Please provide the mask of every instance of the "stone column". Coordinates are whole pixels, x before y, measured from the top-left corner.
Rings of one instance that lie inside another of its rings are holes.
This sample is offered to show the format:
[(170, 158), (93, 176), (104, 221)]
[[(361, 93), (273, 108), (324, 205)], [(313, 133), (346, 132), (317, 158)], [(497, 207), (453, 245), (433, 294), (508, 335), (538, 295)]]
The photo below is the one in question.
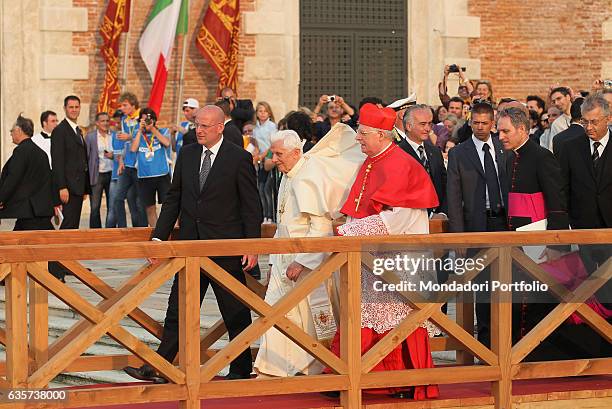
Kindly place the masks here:
[[(468, 0), (408, 0), (408, 85), (409, 93), (416, 92), (419, 102), (435, 105), (441, 104), (438, 97), (437, 84), (442, 79), (444, 64), (455, 64), (466, 67), (466, 76), (471, 79), (476, 79), (480, 77), (480, 61), (476, 59), (470, 59), (468, 49), (468, 38), (480, 38), (480, 18), (468, 16)], [(450, 95), (456, 95), (457, 82), (454, 78), (450, 78), (448, 85)]]
[[(10, 157), (13, 147), (9, 133), (10, 128), (20, 112), (34, 121), (36, 133), (40, 128), (39, 118), (41, 111), (49, 109), (55, 111), (61, 120), (64, 116), (62, 108), (63, 98), (73, 92), (73, 79), (88, 79), (88, 56), (75, 55), (72, 44), (72, 32), (87, 30), (87, 8), (74, 8), (71, 0), (23, 0), (15, 2), (2, 1), (0, 11), (1, 38), (0, 65), (1, 76), (0, 81), (0, 163), (4, 163)], [(82, 111), (87, 112), (89, 107), (83, 106)]]
[(256, 11), (243, 13), (245, 34), (252, 34), (256, 36), (256, 57), (245, 57), (244, 81), (255, 81), (257, 101), (269, 101), (277, 121), (289, 111), (297, 107), (300, 65), (299, 54), (299, 0), (259, 0)]

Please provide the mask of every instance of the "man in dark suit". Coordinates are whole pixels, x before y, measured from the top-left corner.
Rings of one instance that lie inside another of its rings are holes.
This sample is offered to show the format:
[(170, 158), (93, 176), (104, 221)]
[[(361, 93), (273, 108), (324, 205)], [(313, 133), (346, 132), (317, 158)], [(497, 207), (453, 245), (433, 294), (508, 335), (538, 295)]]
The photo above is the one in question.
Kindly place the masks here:
[[(610, 136), (612, 131), (607, 125), (612, 119), (612, 110), (607, 100), (599, 94), (587, 97), (582, 106), (582, 122), (587, 134), (577, 136), (566, 141), (561, 150), (559, 159), (571, 226), (576, 229), (612, 228), (612, 151)], [(581, 246), (580, 252), (588, 272), (592, 273), (612, 255), (609, 245), (599, 246)], [(612, 289), (609, 282), (597, 294), (600, 301), (608, 303), (612, 298)]]
[(244, 147), (243, 139), (241, 129), (236, 126), (234, 121), (230, 118), (230, 105), (228, 101), (224, 100), (220, 100), (214, 104), (223, 111), (224, 115), (224, 124), (223, 137), (227, 140), (242, 148)]
[(580, 122), (582, 118), (581, 110), (581, 106), (584, 101), (584, 98), (577, 98), (572, 104), (570, 109), (571, 121), (569, 128), (561, 132), (554, 137), (552, 143), (553, 153), (558, 159), (563, 145), (569, 140), (577, 136), (585, 136), (585, 131)]
[(414, 157), (423, 166), (430, 176), (439, 199), (439, 206), (431, 211), (435, 213), (442, 213), (446, 214), (447, 210), (446, 189), (447, 175), (441, 151), (429, 141), (429, 137), (432, 127), (433, 115), (430, 108), (427, 105), (419, 104), (408, 107), (404, 115), (403, 122), (407, 138), (400, 141), (399, 146), (405, 151)]
[(17, 146), (14, 150), (12, 155), (3, 168), (0, 177), (0, 218), (17, 218), (14, 230), (54, 230), (50, 219), (54, 214), (54, 195), (52, 182), (51, 171), (46, 153), (35, 144), (31, 139), (34, 127), (32, 121), (20, 115), (11, 129), (12, 140)]
[(228, 102), (230, 110), (231, 123), (238, 129), (241, 130), (245, 122), (252, 121), (254, 120), (255, 110), (252, 101), (249, 99), (237, 99), (236, 94), (232, 88), (227, 87), (222, 90), (220, 99)]
[[(505, 204), (508, 202), (508, 184), (506, 170), (506, 155), (498, 139), (492, 135), (491, 131), (494, 124), (494, 112), (491, 105), (480, 103), (474, 105), (470, 122), (473, 135), (463, 143), (458, 145), (449, 152), (447, 188), (449, 227), (449, 232), (507, 231)], [(486, 346), (490, 346), (490, 300), (488, 295), (478, 292), (476, 296), (477, 331), (479, 340)], [(480, 283), (490, 280), (490, 272), (487, 268), (478, 277), (476, 281)], [(468, 249), (467, 254), (472, 258), (478, 249)], [(457, 250), (458, 255), (462, 255), (466, 252)]]
[(61, 202), (64, 219), (60, 227), (62, 229), (78, 229), (80, 221), (83, 200), (85, 195), (90, 193), (90, 186), (88, 170), (88, 163), (86, 147), (82, 132), (76, 122), (80, 113), (80, 99), (72, 94), (64, 99), (64, 108), (66, 117), (53, 131), (51, 139), (51, 151), (53, 180)]
[[(179, 240), (190, 240), (260, 238), (262, 213), (251, 154), (223, 138), (224, 114), (219, 107), (208, 105), (198, 111), (195, 122), (198, 143), (183, 147), (177, 161), (171, 187), (152, 235), (152, 240), (167, 240), (178, 217), (180, 221)], [(219, 307), (231, 340), (251, 323), (249, 309), (204, 274), (200, 276), (200, 303), (210, 283), (218, 301)], [(175, 276), (169, 299), (162, 340), (157, 352), (171, 363), (178, 352), (178, 277)], [(252, 269), (257, 263), (257, 255), (244, 255), (242, 259), (238, 256), (213, 258), (215, 262), (244, 284), (244, 272)], [(251, 354), (248, 348), (232, 362), (227, 379), (249, 379), (252, 368)], [(158, 376), (152, 367), (145, 365), (139, 368), (126, 367), (125, 371), (135, 378), (165, 384), (165, 379)]]

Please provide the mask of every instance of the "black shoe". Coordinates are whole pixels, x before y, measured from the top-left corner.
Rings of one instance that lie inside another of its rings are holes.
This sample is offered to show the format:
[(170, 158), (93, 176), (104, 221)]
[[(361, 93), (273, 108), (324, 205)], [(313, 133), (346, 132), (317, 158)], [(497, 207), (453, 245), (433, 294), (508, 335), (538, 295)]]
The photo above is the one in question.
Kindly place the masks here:
[(390, 395), (390, 397), (400, 399), (413, 399), (414, 397), (414, 389), (412, 388), (406, 391), (398, 392)]
[(145, 364), (139, 368), (128, 366), (124, 368), (124, 372), (136, 379), (145, 381), (149, 381), (158, 384), (165, 384), (169, 381), (163, 377), (159, 376), (154, 369), (150, 366)]
[(245, 375), (229, 372), (224, 378), (224, 380), (232, 380), (247, 379), (251, 379), (251, 378), (250, 374)]

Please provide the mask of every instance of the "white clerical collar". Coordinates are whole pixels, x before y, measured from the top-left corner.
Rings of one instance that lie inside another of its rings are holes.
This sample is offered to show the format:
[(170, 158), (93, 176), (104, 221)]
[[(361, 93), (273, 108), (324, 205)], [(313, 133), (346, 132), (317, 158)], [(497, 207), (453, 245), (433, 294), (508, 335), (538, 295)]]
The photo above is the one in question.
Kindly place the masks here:
[(72, 128), (75, 133), (77, 133), (77, 130), (76, 130), (78, 126), (75, 122), (71, 121), (70, 119), (66, 117), (66, 120)]
[(514, 152), (516, 152), (524, 146), (529, 140), (529, 138), (526, 138), (524, 142), (519, 146), (515, 149), (514, 148)]
[(305, 159), (303, 155), (302, 155), (296, 163), (289, 172), (287, 172), (286, 176), (290, 178), (295, 177), (304, 163), (305, 163)]
[(371, 157), (372, 158), (374, 158), (382, 154), (383, 153), (392, 146), (393, 142), (391, 142), (377, 154)]
[[(608, 129), (608, 131), (599, 141), (603, 149), (601, 150), (605, 150), (607, 144), (610, 138), (610, 129)], [(591, 152), (593, 152), (593, 144), (596, 142), (589, 138)]]
[(224, 125), (225, 125), (232, 120), (230, 119), (232, 118), (229, 118), (224, 120)]

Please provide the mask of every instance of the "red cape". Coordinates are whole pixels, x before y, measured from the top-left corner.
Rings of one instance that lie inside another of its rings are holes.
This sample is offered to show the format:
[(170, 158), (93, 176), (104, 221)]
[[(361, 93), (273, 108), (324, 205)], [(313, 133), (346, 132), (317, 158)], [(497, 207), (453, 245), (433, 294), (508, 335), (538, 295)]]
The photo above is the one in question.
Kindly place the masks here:
[[(341, 212), (349, 216), (360, 218), (380, 213), (385, 206), (421, 209), (434, 208), (439, 205), (438, 198), (428, 173), (415, 159), (393, 143), (385, 151), (373, 158), (368, 157), (362, 165)], [(356, 209), (358, 199), (360, 204)]]

